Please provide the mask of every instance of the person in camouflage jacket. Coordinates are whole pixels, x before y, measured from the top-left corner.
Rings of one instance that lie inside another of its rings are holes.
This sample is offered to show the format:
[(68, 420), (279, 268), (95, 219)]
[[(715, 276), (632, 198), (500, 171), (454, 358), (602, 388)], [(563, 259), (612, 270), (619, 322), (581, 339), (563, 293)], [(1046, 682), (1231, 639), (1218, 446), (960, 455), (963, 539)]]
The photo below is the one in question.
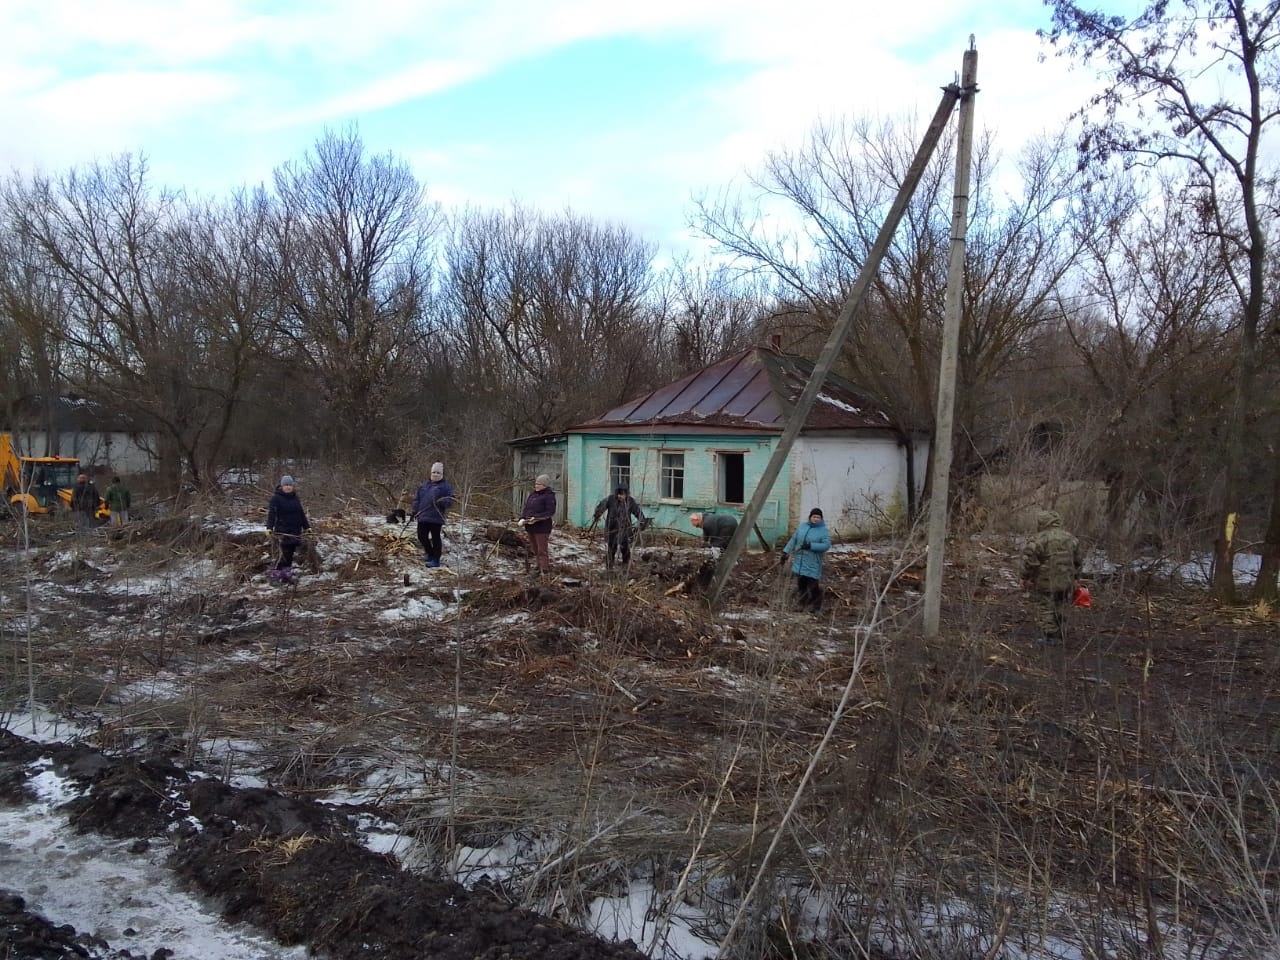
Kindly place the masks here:
[(1037, 517), (1038, 532), (1027, 540), (1023, 550), (1021, 575), (1023, 588), (1035, 594), (1040, 607), (1036, 621), (1045, 642), (1054, 643), (1062, 640), (1067, 608), (1070, 604), (1081, 566), (1080, 548), (1077, 539), (1063, 527), (1061, 516), (1053, 511), (1041, 511)]

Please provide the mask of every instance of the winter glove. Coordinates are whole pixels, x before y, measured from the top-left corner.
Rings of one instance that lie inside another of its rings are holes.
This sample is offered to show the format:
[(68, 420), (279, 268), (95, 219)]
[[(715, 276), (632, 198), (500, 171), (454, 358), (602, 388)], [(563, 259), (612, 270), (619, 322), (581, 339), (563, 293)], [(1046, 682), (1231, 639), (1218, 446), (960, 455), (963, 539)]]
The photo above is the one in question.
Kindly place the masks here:
[(273, 537), (273, 532), (271, 529), (267, 529), (265, 532), (265, 538), (269, 540)]
[(779, 554), (779, 565), (785, 565), (788, 558), (788, 554), (784, 552)]

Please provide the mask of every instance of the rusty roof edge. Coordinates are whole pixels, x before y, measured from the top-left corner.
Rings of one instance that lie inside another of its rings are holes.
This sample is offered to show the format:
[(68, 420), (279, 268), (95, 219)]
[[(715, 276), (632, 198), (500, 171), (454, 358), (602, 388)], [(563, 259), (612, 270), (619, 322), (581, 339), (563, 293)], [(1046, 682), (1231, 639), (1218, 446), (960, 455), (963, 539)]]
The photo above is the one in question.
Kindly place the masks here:
[[(764, 360), (770, 376), (770, 382), (787, 417), (794, 411), (795, 401), (790, 395), (791, 378), (796, 380), (796, 400), (815, 371), (816, 362), (801, 356), (775, 353)], [(833, 389), (871, 412), (863, 412), (862, 416), (868, 420), (878, 419), (883, 421), (883, 426), (867, 424), (866, 429), (882, 429), (899, 430), (885, 406), (868, 391), (834, 371), (828, 371), (819, 394)], [(805, 433), (809, 429), (806, 419)]]
[(535, 443), (552, 443), (567, 439), (567, 431), (559, 431), (559, 432), (525, 436), (510, 439), (503, 442), (507, 445), (527, 445)]
[[(720, 428), (738, 431), (779, 433), (781, 426), (743, 418), (718, 415), (699, 417), (688, 414), (680, 415), (651, 418), (643, 421), (598, 421), (580, 424), (568, 429), (567, 433), (594, 433), (625, 432), (631, 430), (658, 427), (679, 427)], [(664, 432), (651, 430), (648, 432)]]

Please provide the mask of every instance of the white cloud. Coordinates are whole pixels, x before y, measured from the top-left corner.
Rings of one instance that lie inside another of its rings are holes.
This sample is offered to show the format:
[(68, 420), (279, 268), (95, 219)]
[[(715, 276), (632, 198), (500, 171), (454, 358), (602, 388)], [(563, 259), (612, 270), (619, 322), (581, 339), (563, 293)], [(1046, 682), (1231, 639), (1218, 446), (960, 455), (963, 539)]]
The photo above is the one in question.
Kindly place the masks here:
[[(817, 120), (864, 113), (927, 116), (935, 109), (942, 86), (955, 78), (971, 30), (980, 49), (978, 125), (997, 129), (1007, 153), (1083, 100), (1082, 75), (1068, 75), (1061, 61), (1038, 62), (1040, 46), (1028, 25), (1042, 8), (1025, 0), (995, 8), (925, 1), (880, 17), (824, 0), (658, 0), (645, 4), (604, 4), (591, 0), (526, 3), (513, 0), (201, 0), (116, 0), (112, 4), (17, 0), (0, 11), (10, 57), (0, 69), (0, 124), (26, 133), (0, 144), (0, 166), (60, 168), (122, 151), (147, 152), (175, 185), (221, 190), (268, 177), (272, 167), (295, 157), (326, 127), (375, 117), (586, 39), (627, 36), (699, 47), (722, 72), (716, 84), (692, 85), (662, 118), (618, 119), (609, 129), (585, 129), (574, 139), (552, 144), (509, 144), (498, 121), (489, 142), (457, 131), (405, 125), (369, 144), (407, 158), (442, 201), (505, 205), (513, 196), (553, 210), (571, 203), (579, 212), (627, 220), (662, 237), (681, 232), (690, 195), (756, 168), (769, 150), (798, 146)], [(573, 108), (573, 91), (565, 91), (564, 110)]]

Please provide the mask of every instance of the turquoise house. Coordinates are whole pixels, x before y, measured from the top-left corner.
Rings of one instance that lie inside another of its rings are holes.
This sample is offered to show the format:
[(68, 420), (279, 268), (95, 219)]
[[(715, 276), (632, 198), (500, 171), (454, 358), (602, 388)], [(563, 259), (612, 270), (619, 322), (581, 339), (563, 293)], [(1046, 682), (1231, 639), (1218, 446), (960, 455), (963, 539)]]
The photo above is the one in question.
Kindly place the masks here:
[[(549, 473), (558, 499), (560, 524), (589, 525), (596, 504), (619, 486), (626, 486), (658, 527), (698, 536), (688, 519), (691, 513), (729, 512), (741, 518), (785, 425), (786, 417), (814, 369), (811, 362), (764, 347), (752, 347), (559, 433), (512, 440), (515, 485), (514, 506), (519, 509), (535, 475)], [(786, 537), (813, 507), (820, 507), (837, 537), (870, 535), (903, 524), (921, 491), (928, 452), (927, 438), (902, 435), (885, 413), (847, 381), (833, 375), (827, 379), (756, 523), (761, 537), (772, 543)]]

